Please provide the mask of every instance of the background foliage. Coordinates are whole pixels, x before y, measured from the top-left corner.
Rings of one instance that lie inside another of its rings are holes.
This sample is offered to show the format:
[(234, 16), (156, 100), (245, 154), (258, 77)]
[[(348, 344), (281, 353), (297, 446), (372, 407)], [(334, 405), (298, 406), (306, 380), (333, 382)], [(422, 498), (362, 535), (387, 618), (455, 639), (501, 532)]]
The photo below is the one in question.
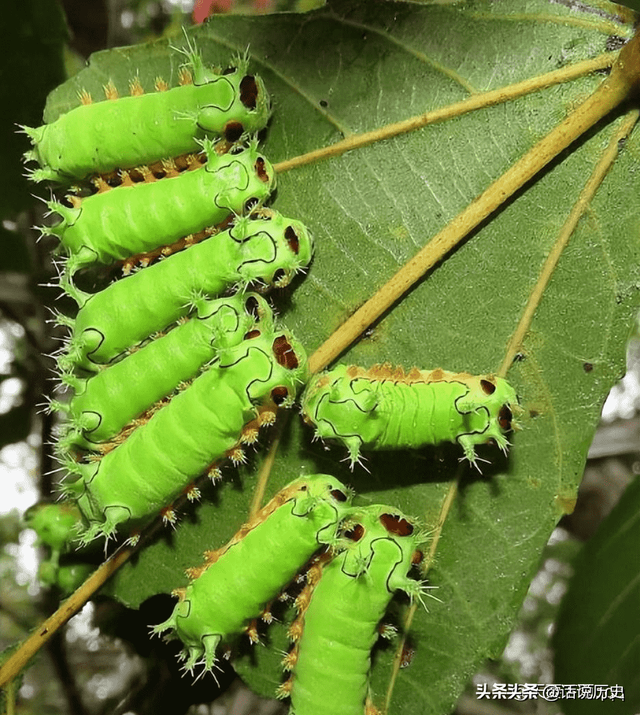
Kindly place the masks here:
[[(429, 613), (418, 612), (411, 630), (416, 652), (409, 668), (399, 672), (391, 707), (393, 713), (448, 713), (468, 678), (485, 659), (501, 653), (545, 544), (559, 516), (570, 509), (604, 397), (624, 370), (625, 344), (639, 305), (638, 134), (636, 130), (581, 221), (547, 289), (518, 361), (509, 372), (525, 409), (508, 460), (487, 447), (482, 476), (464, 467), (459, 495), (445, 523), (430, 578), (442, 603), (430, 602)], [(336, 2), (311, 14), (216, 18), (193, 33), (206, 61), (226, 65), (232, 53), (250, 45), (253, 67), (263, 77), (274, 99), (274, 117), (262, 146), (272, 162), (283, 160), (357, 133), (600, 54), (616, 39), (632, 33), (633, 16), (604, 1), (574, 8), (535, 0), (513, 4), (483, 2), (425, 5), (379, 2)], [(600, 84), (601, 76), (593, 75), (326, 161), (281, 174), (274, 207), (309, 224), (318, 244), (310, 274), (291, 291), (274, 296), (284, 320), (311, 352), (434, 234)], [(606, 119), (474, 233), (354, 346), (343, 359), (366, 365), (381, 361), (476, 372), (496, 371), (545, 258), (591, 170), (621, 119)], [(459, 474), (459, 450), (453, 445), (416, 453), (368, 455), (368, 470), (347, 471), (339, 448), (324, 451), (294, 414), (281, 428), (280, 443), (269, 483), (269, 495), (302, 471), (329, 471), (355, 486), (363, 503), (390, 503), (434, 525), (451, 481)], [(215, 547), (232, 535), (246, 515), (269, 440), (267, 436), (251, 465), (237, 474), (230, 469), (222, 486), (205, 491), (205, 503), (184, 516), (178, 530), (158, 540), (114, 579), (108, 591), (132, 608), (185, 582), (182, 569), (199, 561), (203, 543)], [(123, 91), (136, 71), (147, 88), (158, 75), (174, 80), (181, 60), (163, 41), (94, 55), (90, 65), (51, 95), (44, 114), (47, 122), (77, 103), (77, 91), (84, 87), (98, 96), (109, 78)], [(278, 651), (287, 645), (282, 626), (270, 630), (269, 643), (239, 665), (244, 678), (262, 693), (271, 696), (281, 677)], [(385, 698), (395, 644), (376, 654), (373, 687), (378, 699)]]

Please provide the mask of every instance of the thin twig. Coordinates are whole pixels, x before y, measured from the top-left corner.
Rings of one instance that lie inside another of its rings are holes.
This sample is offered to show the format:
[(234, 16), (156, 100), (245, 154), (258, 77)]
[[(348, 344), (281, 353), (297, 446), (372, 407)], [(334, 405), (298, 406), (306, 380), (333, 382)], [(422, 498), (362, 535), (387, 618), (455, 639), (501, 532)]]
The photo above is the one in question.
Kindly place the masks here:
[(33, 656), (56, 632), (65, 623), (82, 608), (93, 595), (120, 566), (128, 560), (136, 548), (131, 546), (123, 545), (106, 561), (59, 607), (57, 611), (40, 626), (0, 668), (0, 687), (12, 680), (26, 665)]
[(280, 444), (280, 440), (285, 424), (288, 420), (289, 413), (285, 413), (277, 422), (275, 428), (276, 432), (270, 448), (258, 474), (258, 478), (249, 512), (249, 522), (254, 519), (258, 511), (262, 508), (264, 496), (269, 477), (270, 477)]

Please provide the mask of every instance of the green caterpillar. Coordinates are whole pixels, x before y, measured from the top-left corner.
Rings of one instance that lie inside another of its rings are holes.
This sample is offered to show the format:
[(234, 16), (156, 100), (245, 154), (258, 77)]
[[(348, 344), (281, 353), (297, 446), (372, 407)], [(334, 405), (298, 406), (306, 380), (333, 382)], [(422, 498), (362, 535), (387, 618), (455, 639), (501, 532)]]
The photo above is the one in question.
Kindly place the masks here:
[(242, 214), (266, 200), (275, 186), (275, 175), (271, 164), (259, 153), (255, 141), (246, 149), (239, 148), (218, 156), (210, 140), (203, 140), (202, 145), (207, 155), (207, 162), (202, 168), (159, 181), (120, 187), (84, 198), (69, 196), (71, 207), (53, 200), (46, 202), (50, 211), (58, 213), (63, 220), (54, 226), (42, 228), (43, 233), (59, 236), (63, 251), (69, 256), (65, 270), (71, 275), (81, 268), (97, 262), (104, 264), (153, 250), (223, 221), (230, 213)]
[(352, 494), (342, 483), (329, 475), (319, 474), (297, 479), (282, 490), (220, 550), (205, 553), (206, 562), (203, 566), (187, 572), (193, 579), (187, 587), (176, 592), (180, 599), (169, 619), (153, 628), (152, 632), (161, 633), (170, 629), (185, 645), (180, 657), (186, 661), (185, 670), (192, 672), (197, 665), (203, 665), (205, 671), (211, 671), (214, 665), (219, 644), (245, 631), (255, 643), (257, 635), (251, 621), (259, 617), (267, 604), (277, 596), (322, 545), (335, 546), (337, 542), (337, 529), (351, 502)]
[(462, 446), (465, 458), (475, 465), (477, 461), (475, 446), (493, 439), (505, 453), (509, 444), (504, 434), (512, 428), (513, 410), (518, 407), (515, 390), (504, 379), (490, 375), (473, 376), (466, 373), (453, 373), (442, 370), (422, 371), (415, 368), (408, 372), (385, 364), (366, 370), (361, 367), (340, 365), (311, 379), (303, 396), (303, 419), (315, 428), (315, 435), (322, 438), (336, 439), (348, 448), (351, 467), (360, 460), (360, 448), (377, 450), (415, 448), (453, 440)]
[(229, 229), (119, 281), (114, 282), (101, 292), (91, 295), (80, 291), (68, 281), (62, 285), (81, 306), (75, 320), (59, 316), (59, 322), (66, 324), (74, 331), (65, 352), (59, 359), (60, 368), (67, 371), (76, 366), (94, 372), (124, 351), (187, 314), (192, 306), (201, 304), (197, 296), (217, 296), (232, 286), (241, 291), (250, 283), (257, 282), (282, 287), (288, 284), (295, 274), (310, 263), (313, 252), (312, 238), (303, 224), (264, 208), (246, 217), (238, 217)]
[(50, 549), (50, 556), (39, 564), (38, 579), (44, 586), (57, 588), (66, 595), (74, 591), (97, 566), (85, 560), (90, 554), (81, 554), (79, 558), (72, 545), (82, 523), (80, 512), (75, 504), (67, 502), (61, 503), (38, 503), (30, 507), (24, 514), (25, 525), (36, 532), (39, 544), (44, 545)]
[[(214, 463), (229, 455), (237, 462), (244, 459), (238, 446), (249, 423), (259, 424), (274, 420), (273, 408), (261, 416), (258, 405), (290, 406), (299, 386), (306, 376), (306, 354), (288, 332), (264, 333), (254, 329), (241, 344), (221, 351), (215, 363), (153, 415), (147, 423), (139, 427), (121, 444), (100, 459), (86, 463), (78, 463), (68, 458), (62, 460), (68, 471), (78, 476), (77, 481), (65, 485), (64, 492), (75, 497), (88, 526), (81, 540), (84, 544), (99, 536), (112, 537), (118, 525), (129, 521), (144, 522), (163, 509)], [(256, 434), (253, 428), (245, 437), (245, 441), (255, 441)], [(164, 515), (169, 520), (175, 519), (169, 508)]]
[(48, 503), (44, 502), (35, 504), (25, 511), (24, 518), (25, 525), (36, 532), (39, 543), (45, 545), (51, 549), (51, 561), (57, 566), (61, 554), (67, 550), (81, 523), (81, 516), (76, 506), (71, 503)]
[(200, 150), (197, 142), (209, 134), (224, 136), (228, 142), (236, 142), (243, 133), (253, 133), (266, 126), (270, 113), (270, 102), (263, 83), (259, 77), (247, 74), (247, 59), (239, 59), (237, 69), (230, 69), (220, 74), (206, 68), (194, 46), (190, 45), (186, 51), (188, 71), (180, 73), (183, 85), (170, 89), (160, 80), (156, 80), (155, 92), (145, 95), (138, 79), (130, 83), (132, 96), (119, 98), (112, 84), (105, 87), (108, 100), (94, 103), (85, 92), (81, 97), (86, 103), (71, 110), (52, 123), (35, 128), (21, 127), (31, 140), (34, 148), (25, 154), (26, 161), (37, 161), (42, 168), (30, 170), (30, 178), (35, 181), (49, 180), (67, 182), (95, 173), (102, 174), (118, 169), (134, 167)]
[(219, 350), (238, 344), (248, 332), (257, 326), (264, 332), (273, 331), (273, 314), (265, 299), (253, 292), (210, 301), (203, 301), (197, 316), (177, 326), (166, 335), (150, 342), (124, 359), (109, 366), (90, 378), (82, 378), (66, 373), (62, 375), (62, 382), (72, 387), (76, 393), (69, 403), (52, 402), (52, 408), (68, 412), (69, 420), (57, 446), (61, 455), (73, 447), (95, 449), (97, 444), (113, 438), (131, 421), (164, 397), (171, 394), (182, 383), (195, 377), (205, 364), (213, 360)]
[(400, 589), (413, 598), (421, 599), (425, 586), (407, 576), (410, 569), (422, 556), (416, 549), (423, 536), (406, 517), (391, 507), (375, 505), (358, 511), (351, 516), (346, 549), (325, 565), (320, 562), (314, 575), (296, 601), (300, 614), (289, 630), (295, 646), (285, 659), (285, 669), (293, 671), (293, 675), (279, 690), (280, 697), (291, 696), (291, 715), (363, 715), (377, 712), (368, 701), (368, 684), (372, 648), (378, 638), (378, 626), (394, 593)]

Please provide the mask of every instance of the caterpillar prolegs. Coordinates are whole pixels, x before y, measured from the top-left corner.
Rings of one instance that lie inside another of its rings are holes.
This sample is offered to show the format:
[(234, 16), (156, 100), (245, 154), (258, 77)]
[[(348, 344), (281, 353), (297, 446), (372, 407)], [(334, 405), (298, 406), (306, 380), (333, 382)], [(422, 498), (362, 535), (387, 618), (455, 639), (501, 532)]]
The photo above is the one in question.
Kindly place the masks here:
[(194, 378), (205, 365), (214, 360), (219, 351), (237, 345), (250, 330), (257, 328), (264, 332), (273, 332), (273, 314), (265, 299), (253, 292), (209, 301), (202, 301), (198, 314), (173, 328), (169, 333), (150, 342), (121, 360), (109, 366), (90, 378), (82, 378), (66, 372), (60, 377), (63, 383), (71, 386), (75, 393), (69, 403), (52, 402), (53, 408), (68, 412), (68, 419), (57, 445), (58, 454), (64, 454), (71, 448), (98, 449), (101, 443), (113, 438), (129, 423), (157, 402), (172, 393), (182, 383)]
[(241, 291), (250, 283), (285, 287), (298, 271), (302, 270), (311, 262), (314, 242), (304, 224), (263, 207), (246, 217), (237, 217), (230, 228), (113, 284), (93, 295), (82, 292), (69, 282), (62, 284), (81, 307), (75, 319), (58, 318), (72, 329), (72, 335), (65, 352), (58, 360), (62, 370), (69, 370), (76, 366), (94, 372), (124, 351), (187, 314), (194, 306), (201, 312), (202, 296), (218, 296), (232, 286)]
[(176, 592), (180, 599), (169, 619), (153, 628), (154, 634), (170, 630), (173, 636), (181, 639), (184, 645), (181, 655), (187, 671), (192, 671), (199, 664), (208, 672), (213, 668), (219, 644), (227, 641), (230, 637), (246, 631), (254, 642), (258, 639), (251, 622), (263, 613), (265, 606), (283, 590), (320, 546), (335, 546), (337, 542), (337, 528), (349, 507), (353, 495), (342, 483), (328, 475), (320, 474), (298, 478), (282, 490), (221, 549), (205, 553), (205, 565), (188, 571), (192, 579), (187, 587)]
[(49, 209), (61, 216), (62, 221), (52, 227), (43, 227), (43, 233), (59, 236), (62, 250), (68, 255), (66, 273), (72, 275), (81, 268), (97, 262), (105, 264), (171, 244), (183, 237), (222, 222), (230, 213), (243, 214), (265, 201), (275, 186), (275, 174), (271, 165), (257, 150), (257, 145), (254, 141), (245, 149), (238, 147), (223, 155), (218, 155), (211, 141), (203, 140), (202, 145), (207, 155), (207, 162), (202, 168), (158, 181), (123, 186), (84, 198), (69, 196), (70, 206), (53, 200), (46, 202)]
[(143, 523), (165, 508), (199, 476), (227, 455), (237, 462), (245, 458), (239, 445), (245, 432), (245, 441), (255, 441), (256, 429), (246, 432), (249, 423), (259, 425), (273, 420), (276, 406), (289, 406), (306, 376), (306, 355), (295, 339), (286, 331), (265, 332), (253, 330), (241, 344), (220, 351), (215, 363), (153, 415), (146, 424), (140, 426), (123, 442), (102, 457), (82, 464), (69, 458), (61, 460), (69, 473), (78, 476), (76, 481), (65, 484), (64, 492), (75, 497), (88, 526), (81, 542), (86, 543), (99, 536), (111, 537), (119, 525), (128, 522)]
[[(364, 715), (367, 700), (371, 650), (378, 637), (378, 626), (394, 593), (400, 589), (413, 598), (421, 598), (425, 587), (408, 576), (411, 566), (422, 558), (417, 548), (424, 536), (407, 517), (390, 507), (376, 505), (354, 511), (349, 518), (345, 549), (331, 560), (330, 555), (321, 557), (308, 576), (308, 584), (295, 602), (300, 614), (288, 631), (295, 645), (284, 661), (285, 669), (293, 671), (291, 678), (279, 689), (279, 696), (291, 698), (291, 715)], [(369, 705), (367, 713), (378, 712)]]
[(245, 133), (253, 133), (265, 126), (270, 115), (270, 102), (262, 80), (257, 75), (247, 74), (247, 59), (240, 59), (235, 67), (220, 73), (206, 68), (195, 46), (189, 45), (185, 52), (187, 64), (181, 73), (182, 85), (170, 89), (163, 80), (156, 80), (154, 92), (145, 93), (138, 77), (130, 82), (131, 97), (119, 97), (112, 83), (105, 87), (107, 100), (94, 103), (88, 95), (82, 95), (83, 104), (63, 115), (54, 122), (36, 128), (22, 127), (34, 146), (24, 157), (29, 161), (37, 161), (41, 168), (30, 170), (30, 178), (35, 181), (49, 180), (67, 182), (96, 173), (102, 174), (174, 157), (199, 150), (198, 142), (207, 135), (222, 136), (229, 142), (235, 142)]
[(303, 419), (314, 427), (316, 437), (336, 439), (347, 447), (352, 466), (359, 461), (361, 448), (377, 450), (411, 448), (451, 441), (461, 445), (466, 459), (474, 465), (477, 461), (475, 446), (493, 439), (502, 451), (506, 451), (509, 443), (505, 435), (512, 427), (513, 413), (518, 404), (515, 391), (505, 379), (491, 375), (474, 376), (467, 373), (454, 373), (441, 370), (423, 371), (415, 368), (408, 372), (385, 363), (367, 370), (354, 366), (340, 365), (311, 379), (303, 396)]

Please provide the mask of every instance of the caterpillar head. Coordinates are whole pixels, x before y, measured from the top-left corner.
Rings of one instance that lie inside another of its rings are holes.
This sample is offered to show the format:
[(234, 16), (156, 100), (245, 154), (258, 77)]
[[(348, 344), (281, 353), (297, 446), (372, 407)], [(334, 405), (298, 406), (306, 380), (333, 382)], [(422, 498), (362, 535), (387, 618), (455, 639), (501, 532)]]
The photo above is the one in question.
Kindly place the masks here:
[(244, 259), (238, 271), (245, 282), (260, 281), (268, 285), (284, 287), (290, 283), (296, 273), (306, 268), (311, 261), (313, 253), (313, 242), (310, 232), (301, 222), (284, 217), (274, 211), (259, 209), (245, 219), (241, 219), (236, 232), (233, 227), (230, 232), (233, 238), (241, 243), (241, 252)]
[(345, 547), (342, 570), (356, 578), (363, 576), (377, 584), (384, 585), (390, 593), (399, 589), (407, 591), (413, 590), (413, 581), (406, 576), (416, 561), (415, 555), (418, 545), (423, 539), (423, 533), (414, 522), (394, 507), (376, 504), (371, 506), (352, 510), (343, 535), (343, 543)]
[(258, 327), (248, 332), (241, 344), (220, 352), (218, 368), (232, 371), (231, 379), (247, 396), (253, 404), (261, 404), (270, 403), (277, 407), (287, 407), (292, 404), (300, 386), (307, 376), (307, 357), (305, 351), (292, 334), (287, 331), (279, 331), (263, 330)]
[[(242, 68), (231, 68), (211, 80), (212, 88), (212, 102), (200, 107), (197, 116), (197, 124), (203, 131), (223, 135), (228, 142), (233, 143), (238, 141), (245, 135), (262, 129), (268, 121), (271, 111), (271, 103), (263, 81), (256, 75), (245, 73)], [(219, 97), (221, 82), (228, 83), (230, 103), (221, 103)]]
[(214, 153), (209, 155), (204, 171), (216, 174), (219, 186), (224, 187), (214, 197), (215, 202), (218, 207), (227, 209), (231, 212), (242, 213), (247, 213), (264, 202), (275, 188), (276, 178), (274, 169), (271, 163), (259, 152), (255, 143), (251, 143), (247, 148), (237, 147), (221, 157)]
[(343, 519), (349, 512), (354, 494), (353, 490), (347, 487), (334, 477), (326, 474), (319, 474), (301, 477), (290, 484), (287, 490), (291, 489), (293, 502), (292, 511), (293, 516), (306, 516), (319, 526), (316, 535), (318, 544), (336, 545), (338, 528)]
[(351, 468), (360, 460), (360, 448), (363, 442), (362, 431), (370, 421), (378, 402), (375, 384), (352, 377), (348, 366), (340, 364), (328, 372), (317, 374), (310, 379), (302, 398), (302, 416), (304, 421), (315, 429), (315, 436), (324, 439), (339, 439), (348, 449)]
[(239, 343), (244, 335), (257, 326), (264, 330), (273, 330), (273, 313), (265, 298), (254, 292), (236, 293), (232, 297), (209, 300), (201, 299), (197, 300), (197, 309), (198, 319), (207, 322), (211, 327), (212, 338), (217, 349), (223, 350)]
[(458, 440), (465, 450), (465, 455), (471, 463), (475, 463), (474, 445), (494, 441), (505, 454), (509, 445), (506, 434), (518, 428), (517, 415), (521, 410), (515, 390), (505, 379), (492, 375), (481, 375), (479, 376), (469, 376), (466, 381), (469, 388), (467, 393), (456, 400), (456, 408), (464, 418), (468, 433), (460, 436)]

